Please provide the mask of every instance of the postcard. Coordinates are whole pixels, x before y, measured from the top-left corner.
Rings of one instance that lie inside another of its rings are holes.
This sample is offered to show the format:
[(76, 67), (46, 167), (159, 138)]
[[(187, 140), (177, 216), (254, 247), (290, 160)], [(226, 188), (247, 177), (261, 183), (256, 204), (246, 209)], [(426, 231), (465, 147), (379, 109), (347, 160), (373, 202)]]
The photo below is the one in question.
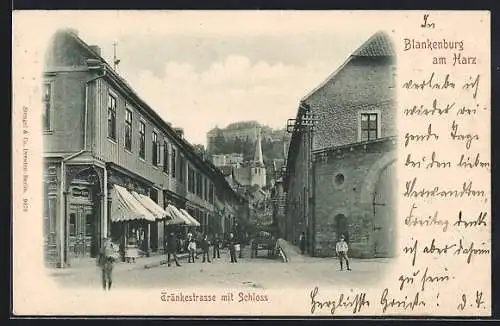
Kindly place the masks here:
[(490, 12), (478, 11), (115, 11), (15, 11), (13, 15), (13, 245), (13, 315), (267, 316), (463, 316), (491, 316)]

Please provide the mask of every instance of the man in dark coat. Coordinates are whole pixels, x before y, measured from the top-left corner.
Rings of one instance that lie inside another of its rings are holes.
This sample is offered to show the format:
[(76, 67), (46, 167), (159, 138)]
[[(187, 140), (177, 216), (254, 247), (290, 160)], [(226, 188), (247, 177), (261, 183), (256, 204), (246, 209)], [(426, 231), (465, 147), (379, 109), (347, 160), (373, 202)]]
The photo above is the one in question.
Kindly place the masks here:
[(112, 274), (114, 262), (116, 258), (117, 253), (115, 248), (110, 238), (105, 238), (104, 243), (100, 250), (98, 257), (98, 263), (101, 269), (102, 273), (102, 286), (104, 290), (110, 290), (112, 285)]
[(302, 234), (300, 236), (299, 242), (301, 254), (303, 255), (305, 254), (306, 246), (306, 239), (305, 232), (302, 232)]
[(174, 260), (176, 264), (176, 266), (181, 266), (178, 261), (176, 253), (177, 247), (177, 239), (174, 232), (171, 232), (168, 238), (167, 239), (167, 262), (168, 266), (171, 266), (170, 261), (170, 256), (172, 255)]
[(233, 233), (230, 233), (228, 241), (229, 248), (230, 254), (230, 262), (233, 263), (237, 263), (236, 250), (235, 246), (237, 242), (235, 238)]
[(202, 253), (203, 251), (203, 258), (202, 262), (205, 262), (207, 259), (210, 264), (210, 257), (209, 252), (210, 242), (207, 235), (204, 235), (203, 239), (201, 243)]
[(220, 248), (221, 242), (219, 237), (216, 233), (213, 239), (213, 259), (218, 258), (220, 258)]

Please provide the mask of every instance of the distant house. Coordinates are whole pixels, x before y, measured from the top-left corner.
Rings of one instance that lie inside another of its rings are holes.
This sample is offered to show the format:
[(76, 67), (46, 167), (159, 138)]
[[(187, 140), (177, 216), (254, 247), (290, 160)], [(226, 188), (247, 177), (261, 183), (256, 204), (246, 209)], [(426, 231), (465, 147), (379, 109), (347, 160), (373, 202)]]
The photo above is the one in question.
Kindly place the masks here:
[[(285, 184), (286, 204), (285, 222), (280, 220), (281, 232), (289, 240), (296, 243), (300, 234), (305, 231), (308, 240), (307, 253), (316, 256), (334, 256), (334, 244), (342, 234), (347, 237), (352, 257), (388, 257), (394, 255), (395, 223), (395, 193), (396, 147), (395, 138), (397, 130), (395, 121), (396, 109), (395, 74), (396, 64), (394, 47), (388, 35), (382, 31), (375, 34), (353, 53), (339, 68), (302, 100), (296, 119), (288, 154)], [(312, 114), (318, 121), (313, 131), (299, 127), (302, 121)]]

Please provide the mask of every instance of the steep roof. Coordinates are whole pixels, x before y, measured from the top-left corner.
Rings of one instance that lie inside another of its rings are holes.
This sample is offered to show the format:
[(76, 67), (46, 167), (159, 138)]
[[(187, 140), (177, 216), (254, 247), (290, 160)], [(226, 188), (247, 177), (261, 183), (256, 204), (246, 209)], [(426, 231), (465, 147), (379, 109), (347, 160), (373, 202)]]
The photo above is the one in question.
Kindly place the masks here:
[(393, 43), (389, 36), (383, 31), (379, 31), (371, 37), (352, 54), (352, 56), (365, 57), (395, 56), (395, 52)]
[(301, 101), (305, 101), (315, 93), (319, 90), (323, 88), (327, 83), (334, 79), (339, 72), (352, 60), (356, 58), (363, 57), (395, 57), (395, 52), (393, 42), (387, 33), (383, 31), (378, 31), (380, 32), (375, 33), (347, 58), (345, 62), (341, 65), (331, 74), (319, 85), (306, 95)]

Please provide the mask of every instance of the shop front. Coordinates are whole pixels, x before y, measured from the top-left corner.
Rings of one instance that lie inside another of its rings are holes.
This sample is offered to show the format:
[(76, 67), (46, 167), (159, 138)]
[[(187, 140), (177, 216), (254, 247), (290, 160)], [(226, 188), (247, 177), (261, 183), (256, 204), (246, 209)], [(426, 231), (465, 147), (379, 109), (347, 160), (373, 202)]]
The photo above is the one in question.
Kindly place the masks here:
[(110, 216), (112, 224), (111, 235), (113, 242), (119, 243), (121, 253), (124, 260), (134, 260), (142, 255), (147, 255), (149, 231), (151, 223), (156, 223), (156, 218), (132, 193), (134, 192), (128, 190), (124, 187), (117, 185), (113, 185), (111, 192), (111, 212)]

